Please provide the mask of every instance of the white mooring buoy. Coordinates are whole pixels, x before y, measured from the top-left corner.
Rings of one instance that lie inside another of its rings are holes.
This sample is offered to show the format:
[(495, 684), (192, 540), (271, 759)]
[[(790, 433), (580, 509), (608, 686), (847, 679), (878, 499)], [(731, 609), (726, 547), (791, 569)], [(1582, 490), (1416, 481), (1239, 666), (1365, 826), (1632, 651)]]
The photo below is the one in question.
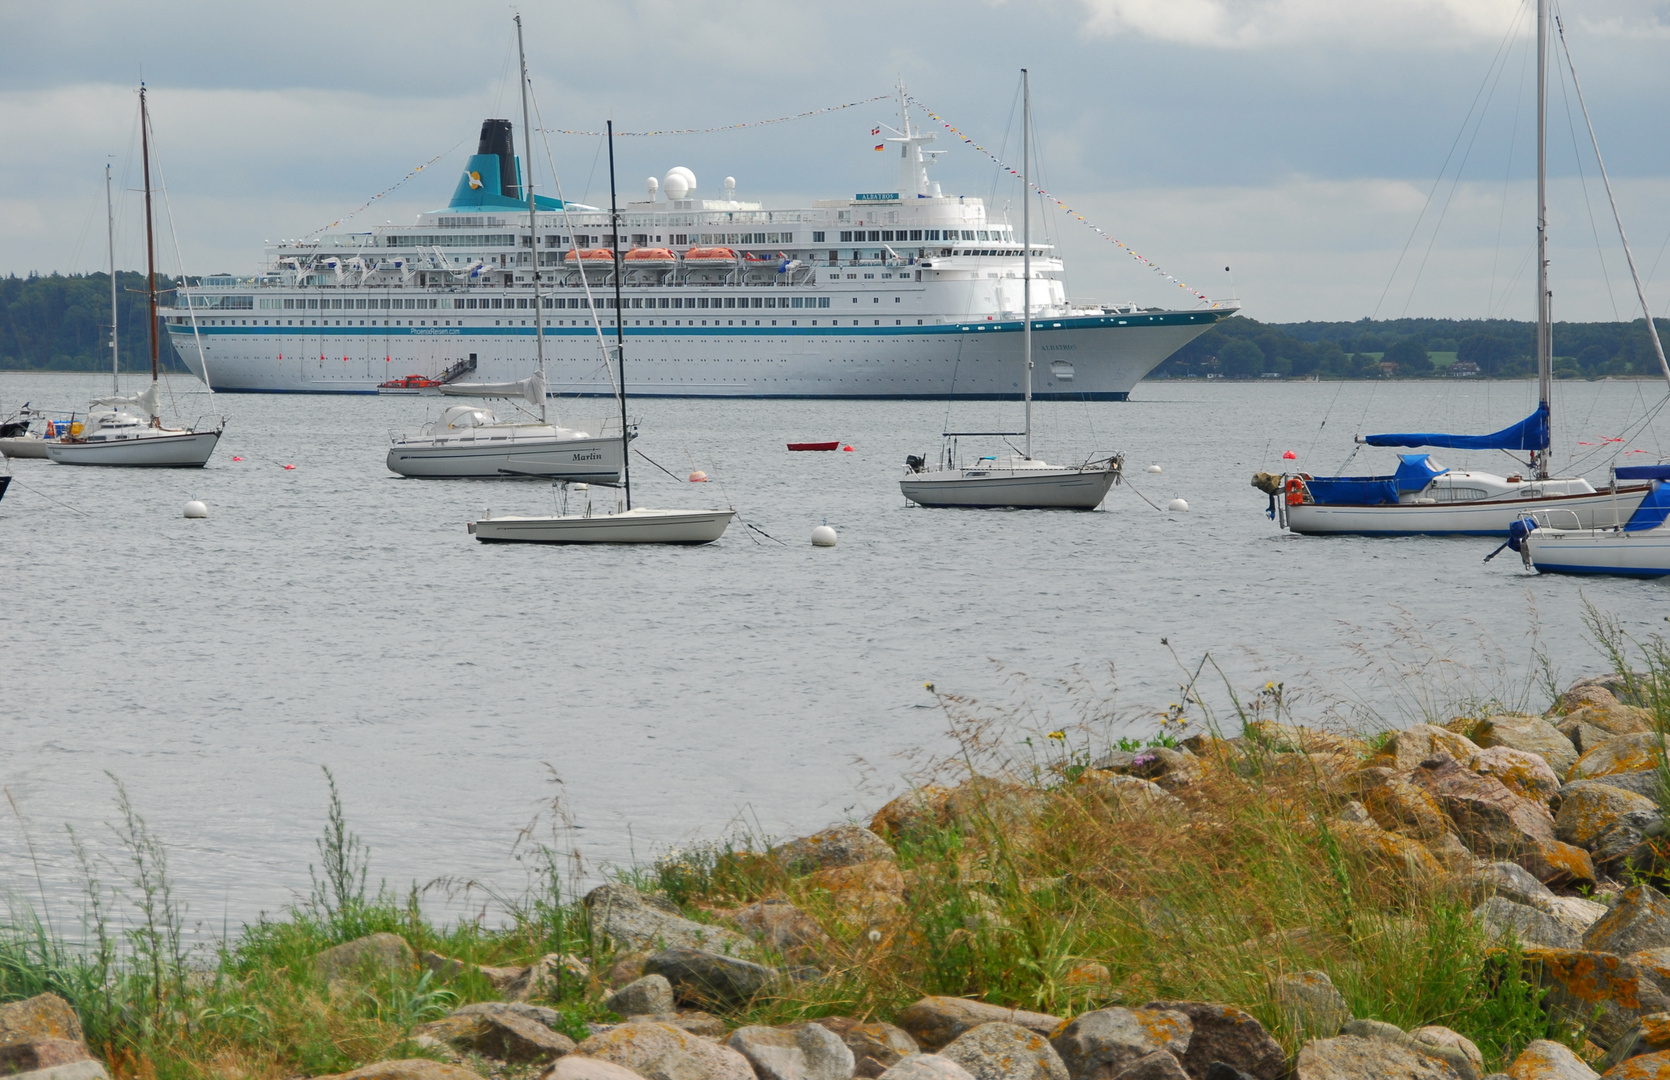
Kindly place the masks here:
[(208, 511), (205, 503), (197, 500), (187, 501), (184, 507), (183, 516), (188, 519), (203, 519), (208, 517)]
[(825, 523), (814, 528), (811, 535), (811, 542), (813, 546), (824, 547), (834, 547), (837, 543), (837, 532)]
[(1175, 512), (1187, 512), (1189, 509), (1189, 505), (1183, 498), (1175, 498), (1168, 503), (1167, 510)]
[(1163, 472), (1162, 467), (1156, 463), (1147, 467), (1145, 471), (1152, 474), (1159, 474)]

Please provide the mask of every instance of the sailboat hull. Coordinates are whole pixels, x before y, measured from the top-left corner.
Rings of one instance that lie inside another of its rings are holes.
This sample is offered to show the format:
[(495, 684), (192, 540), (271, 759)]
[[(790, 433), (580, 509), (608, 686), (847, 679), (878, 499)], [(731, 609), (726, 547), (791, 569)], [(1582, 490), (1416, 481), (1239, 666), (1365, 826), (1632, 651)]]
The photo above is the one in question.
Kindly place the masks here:
[(221, 431), (185, 432), (175, 434), (126, 436), (75, 442), (49, 439), (46, 444), (46, 456), (54, 462), (70, 465), (135, 467), (165, 467), (184, 468), (204, 466), (216, 447)]
[(700, 545), (721, 539), (735, 511), (668, 511), (648, 509), (634, 509), (623, 513), (592, 516), (506, 517), (488, 518), (469, 524), (469, 531), (484, 543), (514, 542), (556, 544), (653, 544)]
[(1507, 537), (1512, 522), (1525, 515), (1554, 513), (1574, 528), (1593, 529), (1620, 525), (1628, 520), (1650, 490), (1645, 486), (1631, 486), (1589, 494), (1468, 503), (1359, 505), (1315, 504), (1288, 505), (1284, 507), (1287, 528), (1296, 533), (1319, 535), (1458, 535)]
[(10, 458), (46, 459), (46, 448), (47, 440), (35, 434), (26, 434), (19, 436), (0, 438), (0, 455)]
[(421, 443), (396, 443), (388, 452), (387, 467), (402, 476), (428, 478), (525, 478), (618, 484), (623, 466), (623, 448), (618, 438), (578, 440), (535, 439), (506, 441), (483, 438), (478, 440), (452, 440), (443, 445), (425, 445)]
[(924, 507), (996, 509), (1000, 508), (1093, 510), (1100, 505), (1118, 476), (1115, 470), (1052, 469), (1048, 470), (1018, 470), (976, 469), (914, 474), (900, 481), (901, 491), (907, 499)]
[(1585, 530), (1559, 530), (1537, 529), (1523, 540), (1527, 563), (1540, 573), (1556, 574), (1658, 577), (1670, 576), (1670, 530), (1662, 527), (1632, 532), (1615, 529)]

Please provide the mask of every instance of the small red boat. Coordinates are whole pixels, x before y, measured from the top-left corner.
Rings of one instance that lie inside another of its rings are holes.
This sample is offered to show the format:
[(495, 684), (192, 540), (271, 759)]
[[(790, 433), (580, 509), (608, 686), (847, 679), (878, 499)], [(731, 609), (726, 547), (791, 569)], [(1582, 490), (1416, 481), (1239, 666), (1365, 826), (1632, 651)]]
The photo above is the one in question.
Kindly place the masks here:
[(837, 440), (826, 442), (815, 442), (787, 443), (788, 451), (836, 451), (841, 443)]

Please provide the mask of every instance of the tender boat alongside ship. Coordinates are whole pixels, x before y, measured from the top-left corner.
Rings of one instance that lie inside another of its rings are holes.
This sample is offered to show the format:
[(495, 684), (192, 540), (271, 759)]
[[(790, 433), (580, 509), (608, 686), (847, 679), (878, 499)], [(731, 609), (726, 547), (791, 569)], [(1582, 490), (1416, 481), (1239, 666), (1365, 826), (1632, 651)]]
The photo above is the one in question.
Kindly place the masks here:
[[(681, 166), (648, 183), (648, 198), (622, 206), (619, 233), (601, 209), (539, 197), (530, 227), (508, 120), (489, 119), (446, 208), (420, 214), (414, 224), (286, 242), (269, 249), (265, 271), (251, 277), (212, 277), (180, 291), (165, 321), (183, 356), (216, 390), (374, 393), (398, 371), (436, 379), (448, 366), (475, 355), (482, 380), (507, 383), (528, 377), (535, 368), (534, 284), (539, 276), (552, 393), (612, 397), (615, 392), (594, 346), (588, 285), (614, 291), (616, 246), (621, 249), (619, 300), (634, 394), (653, 396), (1020, 399), (1020, 374), (1011, 362), (1022, 327), (1023, 241), (977, 197), (946, 194), (928, 174), (933, 139), (907, 119), (887, 140), (899, 165), (893, 189), (780, 210), (739, 199), (730, 177), (719, 199), (698, 194), (695, 174)], [(1051, 362), (1038, 365), (1030, 390), (1038, 398), (1123, 400), (1139, 380), (1180, 347), (1238, 309), (1233, 301), (1180, 310), (1070, 302), (1061, 259), (1049, 244), (1030, 244), (1038, 348)], [(198, 314), (208, 372), (190, 343), (190, 312)], [(597, 297), (608, 320), (616, 299)]]

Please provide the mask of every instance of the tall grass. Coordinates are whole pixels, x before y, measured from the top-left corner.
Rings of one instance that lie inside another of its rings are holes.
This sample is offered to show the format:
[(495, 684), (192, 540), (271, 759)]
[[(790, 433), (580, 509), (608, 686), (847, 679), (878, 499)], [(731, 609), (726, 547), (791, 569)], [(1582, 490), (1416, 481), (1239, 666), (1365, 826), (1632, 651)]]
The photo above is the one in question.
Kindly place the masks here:
[[(1240, 690), (1208, 656), (1180, 668), (1177, 699), (1158, 715), (1119, 712), (1111, 681), (1074, 674), (1054, 710), (1034, 706), (1029, 684), (1015, 676), (1016, 697), (1001, 707), (929, 688), (958, 750), (918, 773), (923, 811), (894, 830), (895, 866), (793, 875), (767, 854), (765, 838), (747, 834), (616, 873), (701, 921), (721, 921), (737, 907), (774, 896), (794, 902), (828, 933), (819, 980), (785, 983), (778, 993), (726, 1012), (727, 1021), (771, 1023), (836, 1014), (886, 1018), (925, 994), (963, 995), (1064, 1016), (1106, 1005), (1175, 998), (1233, 1003), (1253, 1012), (1293, 1051), (1301, 1037), (1275, 993), (1281, 975), (1325, 970), (1358, 1015), (1400, 1025), (1447, 1024), (1473, 1039), (1496, 1064), (1536, 1037), (1576, 1037), (1547, 1019), (1514, 951), (1492, 946), (1470, 916), (1471, 898), (1410, 844), (1341, 819), (1347, 775), (1372, 743), (1347, 741), (1344, 756), (1277, 751), (1264, 722), (1293, 723), (1295, 695), (1281, 682)], [(51, 990), (75, 1004), (94, 1046), (122, 1079), (278, 1078), (336, 1071), (379, 1058), (416, 1055), (412, 1027), (462, 1003), (498, 996), (484, 974), (466, 972), (443, 983), (423, 970), (367, 971), (330, 988), (311, 962), (319, 950), (378, 931), (473, 965), (526, 965), (554, 952), (604, 972), (616, 954), (593, 930), (577, 892), (584, 872), (559, 797), (516, 838), (514, 852), (527, 870), (526, 888), (513, 894), (476, 881), (442, 879), (396, 893), (384, 882), (371, 889), (371, 851), (353, 830), (334, 776), (325, 770), (325, 821), (306, 899), (207, 948), (189, 949), (164, 847), (117, 781), (107, 852), (70, 833), (85, 892), (80, 934), (60, 933), (42, 909), (14, 897), (0, 933), (0, 1001)], [(1106, 750), (1174, 746), (1187, 739), (1200, 751), (1197, 776), (1157, 803), (1126, 799), (1095, 766)], [(586, 1020), (607, 1019), (600, 979), (565, 974), (548, 995), (572, 1035), (584, 1038)], [(1529, 681), (1500, 692), (1457, 696), (1463, 708), (1496, 709), (1528, 699)], [(477, 912), (442, 926), (425, 915), (422, 900), (437, 891)], [(1662, 643), (1646, 661), (1653, 688), (1670, 665)], [(1416, 717), (1439, 718), (1455, 707), (1420, 695)]]

